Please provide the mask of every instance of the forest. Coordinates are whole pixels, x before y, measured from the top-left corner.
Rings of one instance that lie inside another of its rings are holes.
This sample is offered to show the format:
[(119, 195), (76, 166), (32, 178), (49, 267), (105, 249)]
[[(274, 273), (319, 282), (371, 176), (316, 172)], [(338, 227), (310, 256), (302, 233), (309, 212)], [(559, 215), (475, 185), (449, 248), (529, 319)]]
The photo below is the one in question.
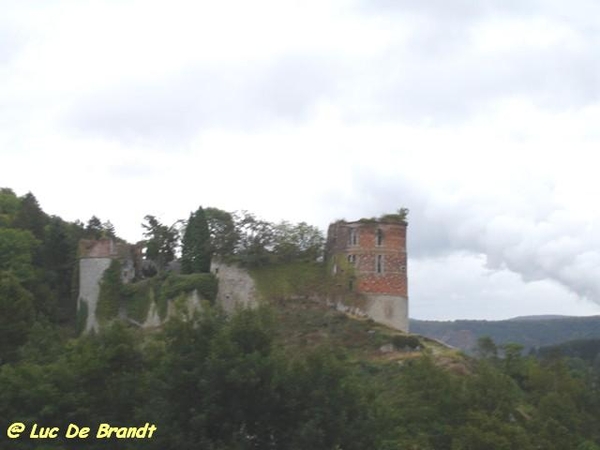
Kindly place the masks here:
[[(600, 450), (600, 368), (590, 353), (544, 351), (526, 355), (521, 345), (514, 343), (497, 344), (490, 338), (479, 338), (473, 358), (418, 336), (407, 336), (365, 320), (351, 319), (312, 298), (306, 285), (286, 284), (286, 290), (272, 288), (287, 266), (305, 267), (308, 274), (324, 270), (322, 233), (307, 224), (271, 224), (246, 213), (229, 213), (213, 208), (197, 209), (186, 221), (166, 227), (154, 215), (144, 218), (143, 253), (156, 264), (147, 276), (160, 276), (174, 259), (181, 259), (182, 271), (193, 273), (206, 271), (206, 258), (220, 255), (260, 273), (258, 285), (268, 297), (261, 307), (227, 315), (216, 305), (206, 304), (202, 311), (174, 317), (158, 330), (146, 331), (116, 319), (96, 333), (78, 335), (76, 324), (77, 276), (77, 251), (79, 239), (119, 238), (111, 223), (97, 218), (73, 223), (45, 213), (32, 193), (19, 197), (9, 188), (0, 189), (0, 424), (3, 436), (0, 448), (21, 449), (311, 449), (419, 449), (438, 450), (539, 449)], [(99, 438), (67, 439), (62, 432), (71, 424), (96, 430), (103, 423), (118, 427), (157, 426), (152, 438), (136, 439)], [(7, 440), (7, 428), (14, 423), (60, 428), (57, 438), (30, 439), (27, 434)]]

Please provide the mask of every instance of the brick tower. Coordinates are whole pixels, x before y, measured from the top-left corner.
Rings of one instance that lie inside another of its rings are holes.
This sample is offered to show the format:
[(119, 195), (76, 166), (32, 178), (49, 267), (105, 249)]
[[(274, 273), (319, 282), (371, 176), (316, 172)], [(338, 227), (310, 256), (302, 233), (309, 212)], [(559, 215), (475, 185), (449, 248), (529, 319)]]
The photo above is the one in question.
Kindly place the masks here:
[(363, 219), (353, 222), (339, 221), (329, 225), (326, 252), (334, 274), (345, 270), (352, 273), (348, 285), (348, 290), (354, 290), (366, 299), (362, 312), (377, 322), (408, 332), (408, 301), (406, 235), (407, 223), (394, 214), (377, 219)]

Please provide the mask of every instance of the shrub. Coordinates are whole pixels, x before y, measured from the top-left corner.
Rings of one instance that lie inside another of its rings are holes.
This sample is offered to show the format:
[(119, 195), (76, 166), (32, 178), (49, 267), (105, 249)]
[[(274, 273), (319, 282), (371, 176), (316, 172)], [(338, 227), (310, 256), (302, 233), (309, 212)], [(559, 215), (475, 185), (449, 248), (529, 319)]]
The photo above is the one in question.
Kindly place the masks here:
[(420, 345), (420, 341), (416, 336), (408, 335), (397, 335), (392, 337), (392, 344), (396, 349), (401, 350), (408, 349), (413, 350), (417, 349)]

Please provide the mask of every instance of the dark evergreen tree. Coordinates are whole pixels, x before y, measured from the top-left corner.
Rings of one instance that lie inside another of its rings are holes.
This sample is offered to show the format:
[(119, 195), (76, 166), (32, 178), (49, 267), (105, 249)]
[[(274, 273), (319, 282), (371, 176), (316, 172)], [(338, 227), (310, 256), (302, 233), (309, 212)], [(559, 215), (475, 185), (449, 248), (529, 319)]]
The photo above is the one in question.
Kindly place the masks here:
[(103, 237), (104, 231), (104, 227), (100, 219), (94, 215), (88, 220), (85, 230), (85, 237), (89, 239), (99, 239)]
[(75, 306), (71, 300), (71, 286), (73, 278), (73, 272), (76, 264), (77, 252), (77, 236), (73, 232), (73, 227), (69, 224), (58, 217), (53, 216), (50, 221), (45, 230), (45, 238), (43, 243), (42, 254), (45, 270), (45, 279), (50, 288), (55, 292), (60, 310), (61, 316), (64, 320), (75, 313)]
[(186, 274), (195, 273), (204, 273), (210, 271), (211, 251), (210, 234), (205, 214), (203, 208), (199, 206), (198, 210), (190, 215), (185, 231), (182, 242), (182, 254), (181, 263), (182, 273)]
[(145, 247), (145, 258), (154, 262), (158, 270), (163, 270), (169, 263), (175, 259), (176, 251), (179, 243), (180, 235), (178, 228), (180, 221), (177, 222), (169, 227), (162, 224), (154, 215), (147, 215), (144, 217), (145, 223), (141, 226), (145, 229), (144, 236), (146, 239), (143, 243)]
[(107, 221), (102, 224), (104, 235), (104, 236), (112, 238), (116, 238), (116, 231), (114, 225), (109, 221)]

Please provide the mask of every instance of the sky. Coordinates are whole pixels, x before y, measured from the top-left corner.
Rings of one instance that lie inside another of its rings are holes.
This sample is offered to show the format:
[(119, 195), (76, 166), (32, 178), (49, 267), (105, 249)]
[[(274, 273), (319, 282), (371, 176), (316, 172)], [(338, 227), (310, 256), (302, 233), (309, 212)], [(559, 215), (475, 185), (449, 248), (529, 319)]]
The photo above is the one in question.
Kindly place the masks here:
[(600, 315), (600, 182), (597, 153), (600, 143), (600, 3), (590, 0), (494, 0), (466, 1), (348, 0), (258, 1), (48, 0), (28, 1), (4, 0), (0, 17), (0, 184), (21, 195), (33, 191), (45, 212), (85, 223), (93, 214), (114, 224), (119, 235), (132, 242), (142, 239), (142, 217), (151, 213), (167, 224), (186, 218), (201, 204), (230, 211), (247, 210), (269, 221), (307, 222), (323, 229), (338, 219), (354, 220), (409, 208), (408, 261), (410, 317), (421, 319), (502, 319), (531, 314)]

